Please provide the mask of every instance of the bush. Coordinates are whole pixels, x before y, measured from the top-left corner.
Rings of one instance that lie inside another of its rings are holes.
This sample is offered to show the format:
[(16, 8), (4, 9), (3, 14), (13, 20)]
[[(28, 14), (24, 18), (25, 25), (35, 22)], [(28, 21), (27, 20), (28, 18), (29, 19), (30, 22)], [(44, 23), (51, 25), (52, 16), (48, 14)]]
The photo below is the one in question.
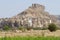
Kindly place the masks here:
[(29, 26), (30, 27), (26, 27), (27, 30), (31, 30), (33, 28)]
[(34, 27), (31, 29), (36, 30), (41, 30), (43, 28), (39, 27)]
[(36, 27), (31, 29), (35, 30), (47, 30), (49, 28), (45, 27)]
[(47, 30), (49, 28), (46, 27), (44, 27), (40, 30)]
[(17, 28), (23, 32), (25, 32), (26, 28), (22, 27), (24, 26), (19, 26), (21, 27)]
[(10, 28), (8, 25), (5, 25), (3, 28), (3, 30), (7, 31), (11, 29)]
[(48, 27), (49, 31), (51, 31), (52, 32), (57, 30), (57, 26), (53, 23), (49, 24)]

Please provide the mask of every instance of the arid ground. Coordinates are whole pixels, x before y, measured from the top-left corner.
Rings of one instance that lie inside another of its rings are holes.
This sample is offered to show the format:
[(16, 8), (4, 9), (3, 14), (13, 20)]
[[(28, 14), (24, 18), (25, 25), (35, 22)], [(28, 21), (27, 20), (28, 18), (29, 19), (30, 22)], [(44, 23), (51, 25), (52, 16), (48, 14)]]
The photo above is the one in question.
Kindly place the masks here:
[(12, 32), (13, 31), (9, 31), (5, 32), (7, 31), (3, 32), (5, 31), (0, 32), (0, 37), (9, 36), (11, 37), (16, 36), (60, 36), (60, 30), (54, 31), (56, 32), (51, 32), (48, 30), (32, 30), (23, 32), (19, 30), (14, 31)]

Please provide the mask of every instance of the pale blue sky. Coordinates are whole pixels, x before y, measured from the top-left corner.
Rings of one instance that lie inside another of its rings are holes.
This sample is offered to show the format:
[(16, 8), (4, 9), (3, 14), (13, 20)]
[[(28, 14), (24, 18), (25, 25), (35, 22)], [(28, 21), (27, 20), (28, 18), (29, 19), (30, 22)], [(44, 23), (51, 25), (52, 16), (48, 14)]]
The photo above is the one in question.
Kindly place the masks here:
[(60, 0), (0, 0), (0, 18), (3, 17), (11, 17), (18, 14), (19, 13), (26, 9), (30, 6), (33, 4), (31, 3), (36, 3), (44, 5), (46, 8), (46, 12), (47, 10), (50, 14), (59, 15), (60, 15)]

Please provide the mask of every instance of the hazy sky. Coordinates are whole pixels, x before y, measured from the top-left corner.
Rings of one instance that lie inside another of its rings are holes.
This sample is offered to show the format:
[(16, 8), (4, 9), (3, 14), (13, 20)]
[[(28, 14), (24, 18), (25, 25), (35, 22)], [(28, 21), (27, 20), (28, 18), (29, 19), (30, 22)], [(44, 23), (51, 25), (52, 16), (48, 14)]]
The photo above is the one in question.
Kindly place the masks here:
[(10, 17), (16, 15), (26, 9), (30, 6), (33, 4), (31, 3), (36, 3), (44, 5), (46, 8), (46, 12), (47, 10), (50, 14), (59, 15), (60, 15), (60, 0), (0, 0), (0, 18), (3, 17)]

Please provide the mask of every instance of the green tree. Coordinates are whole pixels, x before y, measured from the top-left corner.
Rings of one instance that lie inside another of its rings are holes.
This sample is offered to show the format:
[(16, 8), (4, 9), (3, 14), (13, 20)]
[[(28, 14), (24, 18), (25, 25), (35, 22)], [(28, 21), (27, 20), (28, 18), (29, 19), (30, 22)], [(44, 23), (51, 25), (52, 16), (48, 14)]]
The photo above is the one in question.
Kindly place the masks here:
[(50, 30), (52, 32), (57, 30), (57, 28), (56, 24), (52, 23), (48, 25), (49, 32)]

